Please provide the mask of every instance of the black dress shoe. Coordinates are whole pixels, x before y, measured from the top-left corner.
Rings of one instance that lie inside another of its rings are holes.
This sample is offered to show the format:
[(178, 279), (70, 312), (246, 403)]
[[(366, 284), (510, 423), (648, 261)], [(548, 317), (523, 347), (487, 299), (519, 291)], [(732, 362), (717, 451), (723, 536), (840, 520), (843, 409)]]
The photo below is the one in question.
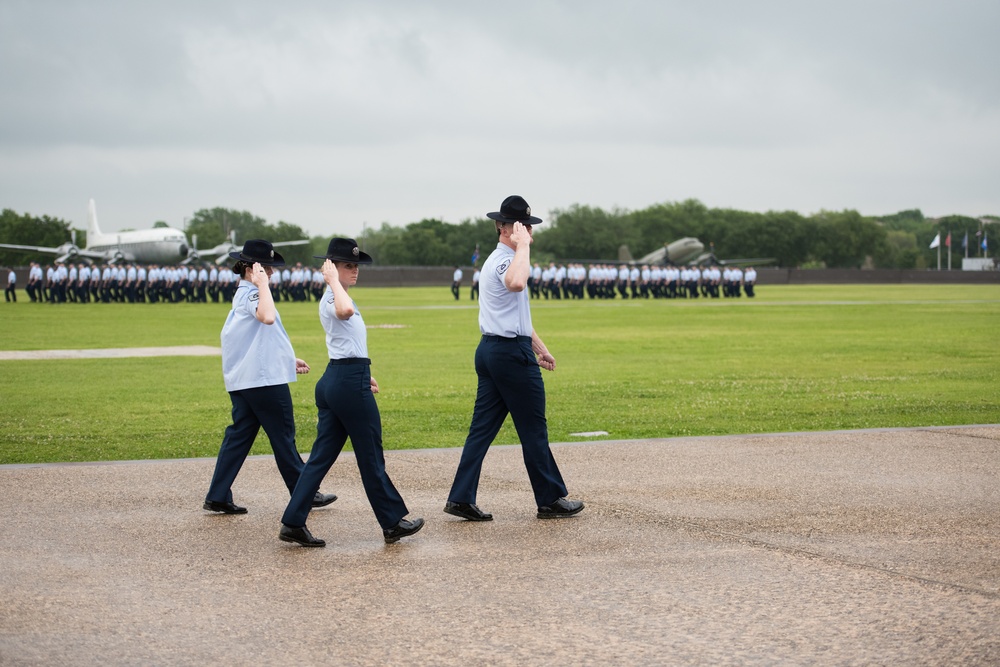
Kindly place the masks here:
[(584, 508), (584, 504), (580, 501), (576, 500), (569, 500), (565, 498), (560, 498), (548, 505), (538, 507), (537, 517), (542, 519), (568, 517), (577, 514)]
[(403, 519), (393, 528), (383, 530), (384, 539), (386, 543), (393, 543), (399, 540), (400, 538), (414, 534), (420, 530), (424, 525), (424, 521), (421, 517), (411, 521)]
[(337, 500), (337, 496), (334, 494), (325, 494), (317, 491), (311, 505), (314, 508), (326, 506)]
[(326, 543), (324, 540), (314, 537), (310, 532), (306, 526), (298, 527), (293, 527), (282, 524), (279, 534), (279, 539), (282, 541), (296, 543), (306, 547), (324, 547)]
[(443, 512), (472, 521), (491, 521), (493, 518), (492, 514), (484, 512), (475, 504), (469, 503), (459, 503), (447, 501)]
[(235, 505), (235, 504), (229, 501), (223, 502), (206, 500), (203, 505), (203, 509), (215, 512), (219, 512), (227, 514), (243, 514), (247, 513), (247, 508)]

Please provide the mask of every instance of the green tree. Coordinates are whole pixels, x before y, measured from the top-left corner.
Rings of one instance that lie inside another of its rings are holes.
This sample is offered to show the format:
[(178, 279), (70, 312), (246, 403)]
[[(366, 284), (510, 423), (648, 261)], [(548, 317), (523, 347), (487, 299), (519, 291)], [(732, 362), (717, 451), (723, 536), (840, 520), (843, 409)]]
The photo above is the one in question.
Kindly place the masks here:
[(876, 256), (885, 253), (885, 230), (873, 219), (863, 217), (855, 210), (847, 210), (840, 212), (823, 211), (811, 217), (817, 222), (817, 239), (813, 247), (814, 258), (830, 268), (861, 268), (868, 256)]
[(635, 240), (630, 243), (630, 248), (634, 257), (642, 256), (675, 240), (685, 237), (693, 236), (701, 239), (704, 235), (710, 219), (710, 210), (697, 199), (689, 199), (682, 202), (662, 203), (628, 214), (629, 229), (624, 233), (632, 235)]
[[(238, 248), (247, 240), (256, 238), (265, 239), (274, 243), (288, 241), (308, 240), (309, 236), (297, 225), (281, 221), (271, 226), (266, 220), (249, 212), (217, 207), (197, 211), (188, 222), (186, 230), (190, 240), (199, 250), (211, 249), (226, 243), (235, 237), (235, 244)], [(312, 244), (299, 245), (282, 247), (278, 250), (288, 264), (299, 262), (306, 264), (312, 262)], [(206, 261), (213, 261), (215, 256), (201, 258)]]
[(268, 230), (268, 226), (265, 220), (248, 212), (218, 207), (210, 209), (199, 209), (188, 222), (185, 230), (190, 238), (197, 236), (198, 248), (206, 248), (221, 244), (231, 239), (234, 232), (237, 244), (251, 238), (266, 238), (265, 234)]
[(631, 232), (634, 226), (622, 211), (606, 212), (602, 209), (586, 206), (575, 205), (567, 209), (554, 211), (550, 220), (539, 226), (534, 233), (533, 254), (537, 251), (539, 261), (550, 258), (563, 260), (612, 259), (617, 257), (619, 245), (630, 245), (638, 240)]
[(919, 209), (912, 209), (903, 211), (893, 214), (876, 218), (886, 229), (891, 230), (918, 232), (927, 228), (927, 220)]
[[(0, 215), (0, 238), (6, 244), (56, 247), (72, 241), (73, 233), (68, 222), (47, 216), (37, 217), (27, 213), (19, 214), (11, 209), (4, 209)], [(42, 263), (51, 263), (54, 258), (53, 254), (0, 248), (0, 264), (11, 266), (22, 266), (34, 261)], [(78, 238), (76, 243), (82, 248), (85, 241)]]
[(880, 268), (919, 269), (927, 268), (926, 258), (918, 246), (916, 234), (910, 231), (894, 230), (887, 230), (885, 247), (881, 253), (874, 255), (876, 265)]
[(381, 229), (367, 233), (359, 242), (377, 263), (385, 265), (466, 266), (470, 264), (474, 249), (479, 243), (482, 258), (496, 246), (496, 235), (492, 220), (487, 219), (467, 220), (459, 224), (449, 224), (437, 219), (425, 219), (401, 229), (384, 224)]

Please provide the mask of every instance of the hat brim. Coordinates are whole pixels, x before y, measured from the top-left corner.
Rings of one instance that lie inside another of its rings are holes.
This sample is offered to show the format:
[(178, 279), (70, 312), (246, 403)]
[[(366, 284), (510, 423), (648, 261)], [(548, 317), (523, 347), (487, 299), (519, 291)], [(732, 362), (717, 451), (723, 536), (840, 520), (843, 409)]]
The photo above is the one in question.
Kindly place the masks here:
[(234, 251), (229, 253), (229, 256), (234, 259), (248, 263), (258, 263), (264, 266), (271, 266), (276, 267), (285, 265), (285, 261), (282, 255), (275, 251), (273, 259), (266, 259), (254, 258), (243, 255), (242, 250), (240, 251)]
[(342, 262), (360, 264), (369, 264), (373, 263), (373, 258), (363, 251), (359, 251), (358, 257), (351, 257), (331, 255), (317, 256), (313, 257), (317, 259), (328, 259), (335, 262)]
[(542, 219), (530, 215), (527, 219), (519, 220), (505, 216), (499, 212), (491, 212), (486, 214), (488, 218), (504, 223), (508, 223), (521, 222), (522, 224), (535, 226), (543, 223)]

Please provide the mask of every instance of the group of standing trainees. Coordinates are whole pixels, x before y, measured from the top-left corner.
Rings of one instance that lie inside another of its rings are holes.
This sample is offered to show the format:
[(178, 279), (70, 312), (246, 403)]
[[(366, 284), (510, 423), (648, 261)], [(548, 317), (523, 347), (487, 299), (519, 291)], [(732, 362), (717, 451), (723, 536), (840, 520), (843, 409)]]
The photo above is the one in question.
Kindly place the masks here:
[[(740, 297), (742, 292), (753, 298), (757, 274), (753, 267), (748, 267), (745, 272), (738, 267), (726, 267), (722, 270), (716, 265), (700, 267), (694, 265), (683, 266), (591, 264), (587, 269), (580, 263), (558, 264), (551, 262), (546, 268), (535, 262), (529, 271), (528, 288), (530, 298), (547, 300), (576, 299), (614, 299), (663, 298)], [(459, 267), (455, 267), (451, 289), (454, 298), (458, 300), (463, 272)], [(473, 277), (472, 299), (478, 291), (478, 271)]]
[(26, 291), (31, 302), (50, 303), (161, 303), (230, 301), (236, 288), (237, 278), (227, 269), (202, 267), (146, 265), (131, 263), (97, 265), (58, 262), (43, 269), (40, 264), (32, 262), (29, 269)]
[[(227, 269), (215, 266), (147, 265), (133, 263), (97, 265), (56, 262), (51, 266), (43, 268), (39, 263), (31, 262), (25, 291), (32, 302), (53, 303), (207, 303), (232, 302), (240, 278)], [(299, 263), (292, 267), (272, 271), (269, 278), (269, 286), (274, 302), (320, 300), (325, 287), (321, 271), (305, 268)]]
[(557, 265), (551, 262), (547, 269), (535, 263), (531, 270), (529, 285), (531, 299), (583, 299), (585, 294), (591, 299), (686, 298), (711, 297), (739, 297), (742, 292), (753, 298), (757, 274), (753, 267), (748, 267), (745, 273), (738, 267), (726, 267), (721, 272), (718, 266), (699, 267), (693, 266), (680, 266), (591, 264), (586, 270), (582, 264)]
[[(203, 509), (228, 514), (243, 514), (248, 510), (233, 503), (231, 487), (261, 427), (267, 434), (291, 498), (281, 519), (278, 539), (310, 547), (325, 547), (325, 541), (313, 536), (306, 523), (310, 509), (332, 503), (337, 496), (319, 492), (319, 486), (350, 437), (365, 491), (387, 544), (416, 533), (424, 526), (423, 518), (406, 519), (408, 508), (386, 472), (380, 415), (374, 396), (380, 389), (370, 372), (365, 323), (348, 290), (357, 283), (360, 265), (373, 262), (352, 239), (332, 238), (321, 270), (326, 287), (319, 304), (320, 321), (325, 332), (329, 363), (315, 390), (317, 433), (308, 461), (303, 462), (295, 446), (295, 427), (288, 384), (311, 369), (303, 360), (296, 358), (271, 296), (268, 277), (285, 262), (268, 241), (254, 240), (230, 255), (237, 261), (233, 270), (240, 278), (231, 311), (222, 330), (223, 372), (232, 405), (232, 424), (226, 430)], [(508, 414), (513, 416), (540, 519), (574, 516), (584, 508), (582, 501), (566, 499), (567, 491), (549, 446), (541, 369), (554, 370), (556, 361), (532, 327), (527, 288), (532, 227), (540, 223), (522, 197), (514, 195), (504, 200), (498, 212), (486, 214), (497, 223), (498, 245), (482, 267), (479, 323), (481, 338), (475, 357), (478, 386), (472, 421), (444, 512), (471, 521), (490, 521), (493, 516), (477, 507), (478, 481), (485, 456)]]

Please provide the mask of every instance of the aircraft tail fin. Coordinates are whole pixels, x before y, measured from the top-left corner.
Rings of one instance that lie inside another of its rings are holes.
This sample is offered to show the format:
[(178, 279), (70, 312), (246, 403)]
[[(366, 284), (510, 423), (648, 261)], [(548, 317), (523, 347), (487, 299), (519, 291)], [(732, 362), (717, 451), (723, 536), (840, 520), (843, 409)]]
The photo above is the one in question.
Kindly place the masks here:
[(618, 261), (624, 263), (631, 263), (633, 259), (628, 245), (624, 245), (619, 246), (618, 253)]
[(88, 238), (95, 238), (101, 234), (101, 231), (98, 225), (95, 200), (90, 198), (89, 202), (88, 215)]

